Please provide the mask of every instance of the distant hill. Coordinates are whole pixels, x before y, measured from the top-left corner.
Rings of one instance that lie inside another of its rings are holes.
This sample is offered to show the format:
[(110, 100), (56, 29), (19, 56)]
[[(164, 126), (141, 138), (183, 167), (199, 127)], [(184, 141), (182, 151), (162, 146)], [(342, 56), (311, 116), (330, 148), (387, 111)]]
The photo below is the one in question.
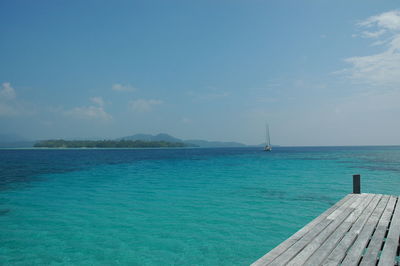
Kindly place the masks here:
[(130, 136), (123, 137), (116, 140), (129, 140), (152, 141), (156, 141), (177, 142), (181, 142), (191, 146), (206, 147), (245, 147), (246, 145), (241, 143), (235, 142), (210, 141), (202, 140), (183, 140), (164, 133), (160, 133), (162, 134), (153, 135), (149, 134), (137, 134)]
[(161, 133), (156, 135), (146, 134), (137, 134), (116, 139), (119, 140), (129, 140), (150, 141), (157, 141), (176, 142), (183, 142), (182, 140), (169, 135), (164, 133)]
[(178, 142), (154, 141), (130, 140), (69, 140), (64, 140), (61, 139), (57, 140), (45, 140), (35, 143), (34, 147), (41, 148), (159, 148), (182, 147), (187, 147), (186, 143)]
[[(192, 146), (208, 148), (215, 147), (246, 147), (247, 145), (241, 143), (235, 142), (211, 141), (190, 139), (192, 140), (185, 140), (177, 138), (165, 133), (161, 133), (156, 135), (146, 134), (138, 134), (122, 137), (114, 140), (118, 141), (122, 140), (131, 141), (158, 142), (181, 143), (185, 146)], [(33, 147), (36, 141), (31, 141), (24, 138), (16, 134), (0, 134), (0, 148), (26, 148)], [(100, 140), (102, 139), (93, 139), (90, 141)], [(80, 139), (72, 139), (76, 141)], [(85, 138), (81, 140), (86, 140)]]

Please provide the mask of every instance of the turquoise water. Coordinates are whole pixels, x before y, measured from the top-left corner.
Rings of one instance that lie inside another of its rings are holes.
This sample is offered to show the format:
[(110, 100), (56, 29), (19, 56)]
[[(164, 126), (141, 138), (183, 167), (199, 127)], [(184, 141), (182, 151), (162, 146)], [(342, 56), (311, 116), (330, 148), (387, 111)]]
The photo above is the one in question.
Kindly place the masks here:
[(371, 193), (400, 194), (400, 147), (355, 147), (285, 148), (281, 147), (268, 154), (256, 148), (220, 149), (88, 150), (0, 150), (0, 264), (7, 265), (223, 265), (247, 265), (260, 257), (352, 190), (352, 174), (358, 173), (362, 174), (362, 191)]

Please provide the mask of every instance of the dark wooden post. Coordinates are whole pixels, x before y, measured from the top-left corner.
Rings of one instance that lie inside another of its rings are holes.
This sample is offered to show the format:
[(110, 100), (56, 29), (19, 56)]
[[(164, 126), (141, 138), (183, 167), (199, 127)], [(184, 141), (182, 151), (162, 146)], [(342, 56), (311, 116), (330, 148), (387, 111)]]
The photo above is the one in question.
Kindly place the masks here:
[(361, 192), (360, 176), (359, 174), (355, 174), (354, 176), (353, 174), (353, 193), (356, 194), (360, 194)]

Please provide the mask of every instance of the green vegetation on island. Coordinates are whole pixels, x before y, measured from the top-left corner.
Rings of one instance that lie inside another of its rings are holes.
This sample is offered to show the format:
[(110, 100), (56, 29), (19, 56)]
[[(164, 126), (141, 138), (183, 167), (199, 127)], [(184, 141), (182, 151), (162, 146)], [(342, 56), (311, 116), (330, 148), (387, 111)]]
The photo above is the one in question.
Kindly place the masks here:
[(39, 141), (34, 144), (34, 147), (41, 148), (156, 148), (183, 147), (187, 147), (194, 146), (179, 142), (153, 141), (129, 140), (64, 140), (61, 139), (57, 140), (47, 140)]

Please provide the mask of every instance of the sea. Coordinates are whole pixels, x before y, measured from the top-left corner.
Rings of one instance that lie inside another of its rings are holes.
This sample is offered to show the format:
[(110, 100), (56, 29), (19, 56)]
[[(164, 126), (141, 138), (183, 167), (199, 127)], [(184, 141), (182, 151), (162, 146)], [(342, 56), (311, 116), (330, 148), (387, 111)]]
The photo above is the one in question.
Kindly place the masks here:
[(242, 148), (125, 149), (0, 149), (0, 265), (249, 265), (352, 191), (352, 174), (361, 174), (361, 192), (400, 195), (400, 146), (387, 146), (383, 147), (275, 147), (271, 153), (256, 147)]

